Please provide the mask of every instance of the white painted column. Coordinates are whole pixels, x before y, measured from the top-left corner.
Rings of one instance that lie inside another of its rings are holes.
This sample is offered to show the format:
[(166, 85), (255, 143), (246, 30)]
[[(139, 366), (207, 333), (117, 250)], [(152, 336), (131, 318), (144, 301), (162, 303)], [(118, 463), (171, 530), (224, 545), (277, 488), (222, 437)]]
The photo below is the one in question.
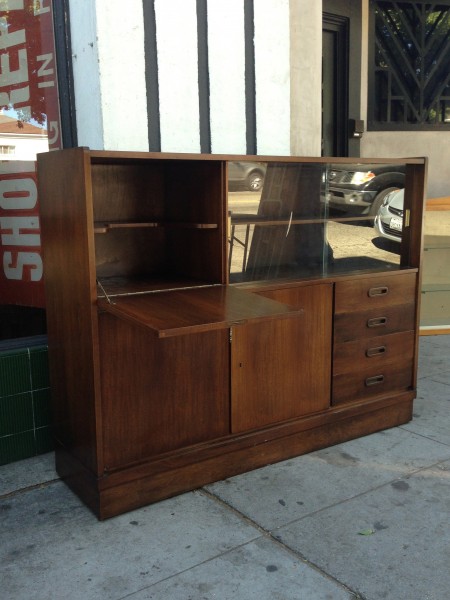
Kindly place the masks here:
[(161, 151), (200, 152), (199, 106), (198, 91), (198, 62), (196, 0), (156, 0), (155, 4), (160, 107)]
[(290, 31), (291, 47), (290, 55), (291, 75), (291, 154), (299, 156), (320, 156), (321, 152), (321, 85), (322, 63), (322, 1), (313, 0), (290, 0), (291, 27)]
[(209, 58), (211, 146), (213, 153), (229, 153), (246, 154), (245, 58), (244, 5), (242, 0), (208, 0), (208, 36)]
[(128, 0), (125, 11), (123, 0), (84, 0), (84, 2), (70, 2), (71, 34), (78, 144), (95, 149), (147, 151), (148, 147), (147, 112), (145, 75), (144, 32), (142, 0)]
[(100, 75), (98, 64), (96, 5), (95, 0), (86, 0), (82, 2), (70, 2), (69, 7), (70, 11), (72, 60), (78, 144), (93, 149), (103, 149), (103, 124), (100, 87)]
[(290, 155), (290, 59), (289, 36), (289, 0), (257, 0), (254, 4), (255, 36), (255, 60), (257, 149), (259, 155)]
[(105, 150), (125, 150), (148, 151), (147, 103), (145, 73), (144, 24), (142, 0), (129, 0), (125, 3), (121, 0), (96, 0), (97, 14), (98, 47), (104, 142)]

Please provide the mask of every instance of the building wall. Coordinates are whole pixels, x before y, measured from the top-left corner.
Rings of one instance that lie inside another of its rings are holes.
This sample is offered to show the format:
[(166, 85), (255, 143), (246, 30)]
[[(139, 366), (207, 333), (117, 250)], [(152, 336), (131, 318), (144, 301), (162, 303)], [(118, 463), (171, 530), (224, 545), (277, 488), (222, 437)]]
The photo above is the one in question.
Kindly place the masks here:
[(439, 132), (427, 131), (418, 132), (412, 131), (386, 132), (367, 132), (364, 136), (361, 146), (361, 156), (381, 156), (385, 157), (418, 156), (425, 156), (429, 158), (427, 197), (432, 198), (446, 196), (450, 196), (450, 131), (443, 131)]
[(70, 3), (70, 12), (78, 136), (79, 145), (107, 149), (289, 155), (319, 155), (321, 144), (321, 90), (322, 10), (350, 18), (349, 95), (349, 118), (365, 120), (366, 130), (361, 140), (349, 140), (349, 155), (354, 156), (429, 156), (428, 196), (433, 197), (450, 194), (450, 132), (367, 132), (368, 62), (368, 28), (369, 0), (326, 0), (315, 2), (308, 0), (169, 0), (129, 0), (125, 11), (120, 0), (86, 0)]
[(292, 153), (318, 155), (320, 151), (321, 3), (307, 0), (258, 0), (252, 3), (241, 0), (129, 0), (125, 11), (120, 0), (86, 0), (82, 3), (70, 2), (70, 12), (78, 143), (93, 148), (138, 150), (288, 155)]
[(12, 154), (0, 154), (0, 161), (8, 160), (17, 161), (17, 160), (32, 161), (36, 160), (37, 153), (48, 151), (48, 140), (47, 136), (19, 136), (4, 134), (0, 134), (0, 146), (13, 146), (16, 151)]

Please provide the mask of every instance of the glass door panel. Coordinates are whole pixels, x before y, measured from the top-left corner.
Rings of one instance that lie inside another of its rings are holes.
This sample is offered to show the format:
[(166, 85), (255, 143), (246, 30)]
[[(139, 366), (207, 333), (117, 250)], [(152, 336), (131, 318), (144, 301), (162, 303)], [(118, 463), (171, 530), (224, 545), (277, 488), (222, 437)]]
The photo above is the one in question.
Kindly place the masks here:
[[(303, 163), (287, 162), (248, 163), (244, 161), (229, 167), (228, 211), (229, 219), (229, 265), (230, 283), (249, 281), (314, 277), (323, 277), (336, 273), (393, 269), (399, 269), (403, 221), (403, 197), (400, 193), (401, 206), (395, 215), (387, 214), (385, 219), (390, 225), (394, 219), (398, 225), (394, 235), (387, 235), (380, 224), (379, 211), (389, 212), (392, 193), (399, 189), (391, 185), (388, 193), (373, 185), (371, 190), (368, 182), (382, 173), (394, 171), (389, 165), (339, 165), (307, 162)], [(260, 173), (257, 184), (252, 189), (256, 169)], [(339, 182), (335, 181), (339, 170)], [(345, 199), (341, 204), (339, 198)]]

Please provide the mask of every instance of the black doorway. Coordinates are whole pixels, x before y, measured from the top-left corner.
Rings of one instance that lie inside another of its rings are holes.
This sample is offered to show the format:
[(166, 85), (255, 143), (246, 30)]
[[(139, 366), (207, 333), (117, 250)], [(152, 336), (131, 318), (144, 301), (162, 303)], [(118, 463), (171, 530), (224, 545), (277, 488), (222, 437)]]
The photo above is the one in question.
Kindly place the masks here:
[(322, 65), (322, 156), (348, 156), (348, 79), (349, 45), (349, 18), (323, 12)]

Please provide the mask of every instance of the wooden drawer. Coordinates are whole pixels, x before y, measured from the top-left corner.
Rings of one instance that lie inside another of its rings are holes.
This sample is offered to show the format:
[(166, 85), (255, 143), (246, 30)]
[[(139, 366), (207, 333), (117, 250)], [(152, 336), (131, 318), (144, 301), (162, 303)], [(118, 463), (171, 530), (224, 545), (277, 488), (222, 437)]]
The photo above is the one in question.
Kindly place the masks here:
[(357, 278), (349, 280), (336, 282), (335, 289), (335, 314), (352, 313), (355, 311), (363, 311), (388, 307), (414, 302), (416, 286), (416, 273), (401, 273), (393, 275), (380, 274), (378, 277)]
[(375, 306), (369, 310), (335, 314), (334, 325), (334, 339), (335, 343), (345, 342), (362, 338), (370, 338), (398, 332), (414, 330), (415, 326), (415, 302), (395, 305)]
[(333, 355), (333, 375), (348, 374), (354, 376), (358, 376), (362, 373), (382, 370), (391, 363), (397, 363), (403, 360), (408, 361), (412, 361), (414, 349), (414, 342), (415, 336), (413, 331), (409, 331), (370, 338), (365, 338), (347, 342), (335, 344)]
[(411, 389), (413, 377), (413, 361), (412, 357), (406, 357), (401, 360), (381, 365), (376, 364), (363, 370), (352, 373), (344, 373), (338, 374), (333, 377), (332, 393), (332, 405), (340, 404), (358, 400), (368, 399), (376, 396), (385, 395), (406, 390)]

